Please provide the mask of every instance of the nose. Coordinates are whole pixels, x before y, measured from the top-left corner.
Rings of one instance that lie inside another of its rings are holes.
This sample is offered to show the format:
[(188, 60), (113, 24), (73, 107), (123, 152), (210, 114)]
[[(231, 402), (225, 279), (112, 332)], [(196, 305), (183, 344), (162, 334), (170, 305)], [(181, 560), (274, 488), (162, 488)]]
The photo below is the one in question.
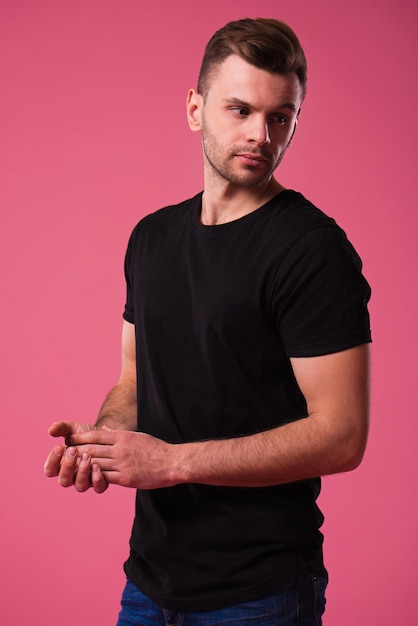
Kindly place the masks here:
[(263, 117), (254, 115), (249, 118), (248, 122), (247, 140), (258, 145), (262, 145), (270, 143), (269, 126), (267, 120)]

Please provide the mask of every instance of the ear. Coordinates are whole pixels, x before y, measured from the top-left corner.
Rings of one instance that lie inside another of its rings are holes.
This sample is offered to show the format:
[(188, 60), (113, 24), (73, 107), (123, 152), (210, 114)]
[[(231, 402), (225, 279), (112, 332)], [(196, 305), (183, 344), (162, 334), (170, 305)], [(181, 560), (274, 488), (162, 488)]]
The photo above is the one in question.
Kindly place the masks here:
[(203, 106), (203, 97), (193, 89), (190, 89), (187, 95), (187, 100), (186, 104), (187, 110), (187, 116), (189, 127), (193, 132), (199, 132), (201, 129), (201, 118)]

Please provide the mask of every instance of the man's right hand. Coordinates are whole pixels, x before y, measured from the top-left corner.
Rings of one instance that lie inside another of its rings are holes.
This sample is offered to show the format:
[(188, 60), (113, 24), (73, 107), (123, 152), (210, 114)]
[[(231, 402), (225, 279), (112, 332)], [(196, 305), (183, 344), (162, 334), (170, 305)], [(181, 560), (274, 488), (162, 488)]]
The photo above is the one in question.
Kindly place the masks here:
[[(47, 458), (44, 467), (45, 475), (49, 477), (58, 477), (59, 484), (64, 487), (74, 486), (77, 491), (83, 492), (92, 487), (96, 493), (102, 493), (107, 489), (108, 484), (97, 464), (91, 464), (91, 460), (86, 454), (79, 458), (75, 447), (67, 447), (58, 445), (52, 449)], [(94, 425), (73, 422), (56, 422), (49, 428), (49, 434), (54, 437), (63, 437), (67, 441), (73, 434), (95, 430), (97, 429)]]

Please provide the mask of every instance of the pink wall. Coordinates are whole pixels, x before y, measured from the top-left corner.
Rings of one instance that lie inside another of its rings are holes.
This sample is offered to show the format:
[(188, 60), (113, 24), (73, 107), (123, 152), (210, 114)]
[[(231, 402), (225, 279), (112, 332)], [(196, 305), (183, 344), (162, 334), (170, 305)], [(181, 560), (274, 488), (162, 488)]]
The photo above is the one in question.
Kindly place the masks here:
[(416, 181), (416, 9), (413, 1), (355, 0), (348, 2), (325, 0), (192, 1), (88, 0), (0, 0), (0, 96), (1, 294), (2, 476), (0, 622), (8, 626), (88, 624), (106, 626), (114, 625), (123, 581), (122, 570), (133, 512), (134, 491), (112, 488), (103, 496), (65, 491), (43, 476), (42, 465), (51, 445), (46, 428), (57, 419), (94, 420), (97, 408), (118, 373), (120, 324), (124, 295), (122, 264), (127, 238), (135, 222), (147, 212), (196, 193), (202, 184), (199, 140), (187, 130), (184, 105), (186, 90), (194, 84), (204, 44), (213, 31), (228, 20), (246, 16), (274, 16), (287, 20), (300, 35), (310, 62), (309, 90), (298, 133), (281, 169), (280, 182), (300, 190), (341, 223), (363, 256), (365, 273), (375, 289), (371, 306), (374, 336), (372, 433), (366, 459), (357, 472), (325, 479), (321, 504), (326, 514), (326, 555), (331, 577), (325, 626), (410, 626), (418, 622), (415, 593), (418, 522), (415, 487), (417, 425), (413, 397), (416, 384), (416, 200), (413, 186)]

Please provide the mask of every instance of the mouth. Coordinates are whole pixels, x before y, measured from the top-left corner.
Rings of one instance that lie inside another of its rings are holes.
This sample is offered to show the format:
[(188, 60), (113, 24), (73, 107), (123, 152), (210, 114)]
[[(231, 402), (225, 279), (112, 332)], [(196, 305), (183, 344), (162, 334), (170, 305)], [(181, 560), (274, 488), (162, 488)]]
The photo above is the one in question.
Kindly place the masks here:
[(249, 153), (239, 153), (235, 155), (243, 164), (255, 167), (259, 167), (266, 164), (269, 164), (270, 160), (261, 155), (248, 152)]

